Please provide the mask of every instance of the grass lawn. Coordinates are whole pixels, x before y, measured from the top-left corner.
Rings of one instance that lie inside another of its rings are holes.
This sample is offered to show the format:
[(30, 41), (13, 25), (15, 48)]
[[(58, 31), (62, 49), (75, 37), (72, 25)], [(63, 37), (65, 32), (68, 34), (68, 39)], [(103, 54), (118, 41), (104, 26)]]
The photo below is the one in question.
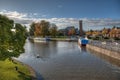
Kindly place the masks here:
[[(18, 62), (13, 63), (13, 62), (7, 59), (4, 61), (0, 61), (0, 80), (31, 80), (30, 72), (26, 66)], [(16, 72), (15, 66), (19, 67), (18, 68), (18, 69)]]

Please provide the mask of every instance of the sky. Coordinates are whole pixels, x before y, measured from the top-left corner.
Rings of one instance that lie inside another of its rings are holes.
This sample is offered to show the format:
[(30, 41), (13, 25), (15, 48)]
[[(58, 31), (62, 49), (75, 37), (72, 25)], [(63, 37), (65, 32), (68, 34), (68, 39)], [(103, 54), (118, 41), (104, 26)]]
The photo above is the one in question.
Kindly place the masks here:
[(27, 25), (28, 27), (33, 21), (37, 22), (44, 19), (45, 20), (50, 21), (48, 22), (55, 23), (58, 27), (59, 28), (64, 28), (68, 26), (74, 26), (77, 28), (79, 25), (78, 21), (81, 20), (83, 20), (84, 29), (88, 30), (89, 29), (93, 28), (94, 29), (100, 29), (103, 27), (111, 27), (115, 25), (118, 26), (120, 25), (120, 0), (0, 0), (0, 14), (5, 15), (12, 19), (16, 22)]

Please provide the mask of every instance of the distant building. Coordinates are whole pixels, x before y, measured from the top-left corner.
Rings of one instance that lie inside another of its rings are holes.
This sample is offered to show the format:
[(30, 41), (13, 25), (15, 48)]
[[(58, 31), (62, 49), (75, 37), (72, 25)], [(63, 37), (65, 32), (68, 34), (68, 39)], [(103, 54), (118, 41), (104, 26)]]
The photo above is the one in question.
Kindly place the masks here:
[(111, 29), (110, 33), (109, 33), (111, 38), (120, 38), (120, 27), (116, 27), (112, 29)]
[(86, 33), (87, 36), (93, 36), (94, 37), (101, 36), (105, 38), (107, 37), (108, 38), (119, 38), (120, 40), (120, 27), (113, 27), (112, 29), (108, 28), (109, 29), (105, 28), (100, 31), (96, 30), (88, 31)]

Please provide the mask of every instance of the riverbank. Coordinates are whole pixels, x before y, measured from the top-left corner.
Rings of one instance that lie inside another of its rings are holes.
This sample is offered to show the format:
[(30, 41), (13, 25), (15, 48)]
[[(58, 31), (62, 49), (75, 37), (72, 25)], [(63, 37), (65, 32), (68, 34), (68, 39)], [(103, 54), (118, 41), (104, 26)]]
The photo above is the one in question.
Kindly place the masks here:
[(110, 44), (97, 42), (93, 42), (86, 45), (88, 46), (85, 46), (89, 49), (93, 50), (97, 52), (105, 55), (116, 59), (119, 60), (120, 60), (120, 52), (119, 51), (120, 47), (119, 49), (119, 44), (115, 45), (117, 44), (108, 43)]
[(37, 80), (37, 77), (35, 72), (33, 68), (28, 65), (21, 62), (13, 58), (12, 59), (13, 61), (21, 64), (25, 66), (26, 66), (30, 73), (30, 76), (31, 80)]
[(72, 41), (77, 42), (78, 40), (79, 39), (71, 38), (51, 38), (50, 41), (64, 41), (68, 42)]
[(36, 80), (32, 78), (34, 77), (33, 76), (31, 72), (32, 70), (29, 69), (31, 68), (27, 68), (29, 67), (25, 65), (20, 62), (19, 62), (15, 60), (11, 60), (7, 59), (4, 61), (0, 61), (0, 80)]
[[(60, 41), (71, 42), (69, 41), (77, 42), (78, 40), (78, 38), (76, 37), (57, 37), (55, 38), (48, 38), (49, 40), (47, 41)], [(28, 39), (33, 42), (34, 42), (34, 38), (36, 37), (29, 37)], [(38, 38), (40, 42), (41, 38), (40, 39)], [(44, 37), (43, 39), (45, 39)], [(43, 41), (43, 40), (42, 39), (42, 41)]]

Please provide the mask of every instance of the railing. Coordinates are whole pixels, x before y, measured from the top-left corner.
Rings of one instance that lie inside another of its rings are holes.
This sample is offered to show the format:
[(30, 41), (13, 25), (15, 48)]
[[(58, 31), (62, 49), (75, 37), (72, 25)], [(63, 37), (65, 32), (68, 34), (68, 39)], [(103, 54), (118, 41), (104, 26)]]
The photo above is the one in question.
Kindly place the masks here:
[(113, 51), (120, 53), (120, 42), (115, 42), (117, 41), (112, 42), (108, 41), (107, 42), (97, 41), (92, 40), (88, 43), (91, 45), (92, 45), (103, 48), (103, 49), (107, 49)]

